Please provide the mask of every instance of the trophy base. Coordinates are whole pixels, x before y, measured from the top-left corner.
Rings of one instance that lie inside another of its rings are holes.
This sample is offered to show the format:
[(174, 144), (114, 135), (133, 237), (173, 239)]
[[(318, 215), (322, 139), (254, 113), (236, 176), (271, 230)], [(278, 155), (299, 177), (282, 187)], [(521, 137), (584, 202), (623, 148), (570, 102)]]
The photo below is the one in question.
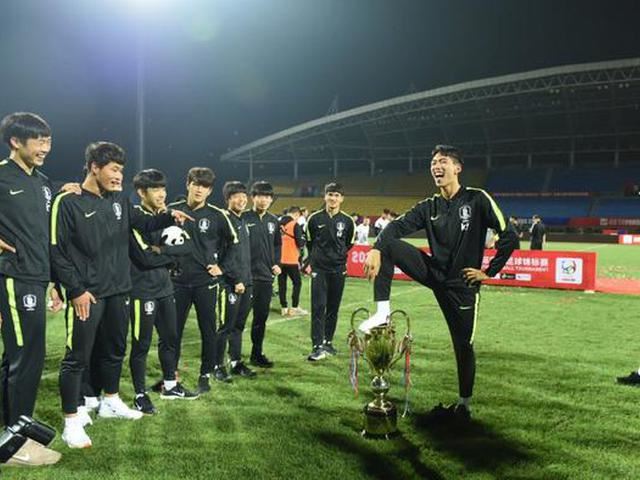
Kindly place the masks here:
[(365, 406), (363, 411), (364, 415), (364, 427), (362, 433), (363, 437), (384, 438), (389, 439), (393, 434), (397, 432), (397, 409), (393, 403), (385, 401), (381, 407), (376, 405), (372, 402)]

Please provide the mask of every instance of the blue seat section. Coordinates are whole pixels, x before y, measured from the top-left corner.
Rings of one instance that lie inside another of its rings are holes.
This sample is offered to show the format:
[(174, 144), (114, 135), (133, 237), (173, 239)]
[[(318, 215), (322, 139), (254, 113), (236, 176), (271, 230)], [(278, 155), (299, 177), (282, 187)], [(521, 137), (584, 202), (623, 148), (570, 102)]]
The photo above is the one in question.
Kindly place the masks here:
[(551, 180), (548, 190), (551, 192), (600, 192), (623, 193), (626, 184), (640, 184), (640, 168), (636, 167), (626, 167), (612, 168), (554, 168), (553, 174)]
[(505, 193), (526, 192), (542, 192), (547, 171), (547, 168), (538, 168), (524, 169), (495, 169), (490, 171), (487, 178), (486, 189), (490, 192), (494, 193), (501, 192)]
[(633, 197), (629, 198), (601, 199), (596, 206), (593, 213), (594, 216), (603, 217), (640, 217), (640, 197)]
[(541, 216), (546, 224), (555, 224), (560, 225), (568, 223), (570, 217), (585, 217), (589, 215), (592, 201), (591, 197), (507, 197), (499, 196), (495, 198), (505, 216), (513, 215), (519, 218), (529, 218), (536, 213)]

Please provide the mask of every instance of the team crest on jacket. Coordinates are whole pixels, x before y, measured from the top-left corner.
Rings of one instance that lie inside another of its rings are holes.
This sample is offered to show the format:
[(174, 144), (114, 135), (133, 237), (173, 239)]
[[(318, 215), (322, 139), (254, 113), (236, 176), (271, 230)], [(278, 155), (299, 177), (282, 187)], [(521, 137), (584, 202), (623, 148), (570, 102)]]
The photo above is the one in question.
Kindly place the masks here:
[(50, 211), (52, 195), (51, 189), (47, 186), (43, 186), (42, 189), (43, 193), (46, 203), (46, 211), (48, 212)]
[(236, 303), (237, 299), (237, 298), (236, 294), (232, 293), (229, 293), (228, 299), (230, 304), (233, 305)]
[(145, 314), (150, 315), (154, 312), (155, 306), (154, 302), (152, 301), (148, 301), (144, 303), (144, 310)]
[(272, 222), (268, 222), (267, 225), (269, 234), (274, 234), (275, 230), (275, 224)]
[(199, 220), (198, 227), (200, 232), (202, 233), (206, 233), (209, 229), (210, 225), (210, 221), (206, 218), (203, 218)]
[(122, 208), (120, 204), (121, 203), (116, 202), (114, 203), (113, 204), (113, 210), (116, 217), (118, 221), (121, 220), (122, 216)]
[(345, 223), (343, 222), (337, 222), (336, 225), (337, 233), (337, 237), (340, 238), (341, 238), (345, 229)]
[(459, 210), (459, 215), (461, 223), (461, 230), (464, 231), (468, 230), (472, 214), (472, 210), (470, 205), (462, 205)]
[(30, 294), (28, 294), (23, 296), (23, 305), (26, 311), (31, 311), (29, 312), (35, 311), (37, 304), (37, 299), (36, 295)]

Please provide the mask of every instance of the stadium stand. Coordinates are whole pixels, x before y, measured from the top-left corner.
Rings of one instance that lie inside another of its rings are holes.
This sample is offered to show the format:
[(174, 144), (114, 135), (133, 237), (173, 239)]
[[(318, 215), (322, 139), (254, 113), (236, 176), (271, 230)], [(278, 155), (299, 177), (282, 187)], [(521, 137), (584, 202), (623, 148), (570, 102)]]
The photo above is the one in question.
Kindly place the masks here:
[(593, 211), (591, 213), (592, 216), (603, 217), (640, 217), (640, 197), (636, 197), (634, 198), (601, 198), (595, 203)]

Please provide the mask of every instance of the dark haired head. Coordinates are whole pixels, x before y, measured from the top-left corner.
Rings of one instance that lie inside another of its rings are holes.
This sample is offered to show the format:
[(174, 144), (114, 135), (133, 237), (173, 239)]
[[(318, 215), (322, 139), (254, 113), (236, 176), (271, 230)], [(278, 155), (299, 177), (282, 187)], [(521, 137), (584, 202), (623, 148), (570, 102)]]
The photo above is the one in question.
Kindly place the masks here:
[(459, 148), (449, 145), (437, 144), (433, 149), (431, 153), (431, 160), (438, 153), (442, 155), (450, 158), (456, 161), (463, 166), (464, 162), (462, 152)]
[(125, 153), (124, 149), (115, 143), (101, 141), (99, 142), (94, 142), (88, 145), (85, 151), (85, 161), (86, 159), (85, 169), (90, 170), (92, 164), (95, 164), (97, 167), (102, 168), (112, 162), (122, 165), (125, 165)]
[(387, 208), (383, 209), (383, 214), (386, 214), (387, 215), (391, 213), (391, 210)]
[(27, 112), (17, 112), (5, 116), (0, 123), (0, 133), (3, 142), (7, 144), (11, 149), (12, 147), (10, 142), (11, 138), (15, 138), (24, 144), (29, 139), (34, 139), (51, 137), (51, 129), (45, 120), (36, 114)]
[(155, 188), (166, 187), (167, 182), (164, 173), (156, 169), (146, 169), (139, 172), (134, 176), (133, 181), (134, 188), (137, 190), (140, 189), (145, 190), (151, 188)]
[(325, 194), (330, 193), (338, 193), (342, 195), (344, 195), (344, 190), (342, 185), (336, 182), (331, 182), (327, 184), (326, 184), (324, 188), (324, 192)]
[(192, 167), (188, 172), (187, 181), (187, 185), (192, 183), (201, 186), (209, 188), (212, 187), (215, 179), (215, 175), (213, 171), (209, 168), (205, 167)]
[(541, 218), (538, 214), (534, 214), (532, 217), (532, 219), (536, 220), (540, 220)]
[(271, 184), (265, 181), (255, 181), (251, 187), (251, 195), (254, 196), (260, 195), (273, 197), (274, 194), (273, 187)]
[(238, 193), (247, 193), (246, 185), (239, 181), (229, 181), (224, 184), (223, 189), (223, 196), (226, 202), (231, 196)]
[(297, 206), (292, 206), (287, 209), (287, 213), (290, 214), (294, 214), (298, 213), (299, 214), (301, 213), (301, 209)]

